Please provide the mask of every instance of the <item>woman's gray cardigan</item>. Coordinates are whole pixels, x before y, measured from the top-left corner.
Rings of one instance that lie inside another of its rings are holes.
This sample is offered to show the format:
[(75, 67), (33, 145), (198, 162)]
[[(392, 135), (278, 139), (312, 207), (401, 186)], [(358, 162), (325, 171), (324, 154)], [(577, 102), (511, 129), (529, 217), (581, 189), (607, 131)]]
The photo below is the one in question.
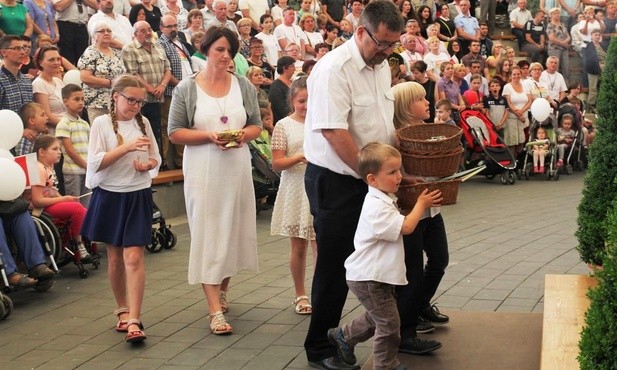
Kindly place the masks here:
[[(176, 131), (183, 128), (192, 128), (194, 125), (194, 118), (197, 96), (195, 79), (196, 73), (184, 79), (174, 88), (169, 111), (168, 124), (168, 135), (172, 135)], [(262, 126), (256, 89), (246, 77), (235, 74), (239, 84), (247, 117), (246, 125), (257, 125)]]

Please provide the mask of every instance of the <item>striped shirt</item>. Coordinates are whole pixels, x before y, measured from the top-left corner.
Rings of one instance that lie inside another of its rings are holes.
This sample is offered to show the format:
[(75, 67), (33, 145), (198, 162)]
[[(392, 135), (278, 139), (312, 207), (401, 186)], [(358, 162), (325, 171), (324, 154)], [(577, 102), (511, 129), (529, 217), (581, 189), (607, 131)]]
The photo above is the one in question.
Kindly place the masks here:
[(16, 77), (3, 66), (0, 69), (0, 109), (8, 109), (18, 113), (23, 106), (28, 103), (33, 101), (33, 91), (31, 81), (26, 78), (19, 71), (17, 77)]
[[(58, 139), (69, 138), (76, 152), (87, 162), (90, 127), (88, 123), (79, 117), (73, 117), (67, 114), (65, 114), (63, 118), (58, 123), (55, 134)], [(86, 170), (75, 163), (69, 155), (63, 144), (62, 149), (64, 160), (62, 171), (65, 174), (85, 174)]]

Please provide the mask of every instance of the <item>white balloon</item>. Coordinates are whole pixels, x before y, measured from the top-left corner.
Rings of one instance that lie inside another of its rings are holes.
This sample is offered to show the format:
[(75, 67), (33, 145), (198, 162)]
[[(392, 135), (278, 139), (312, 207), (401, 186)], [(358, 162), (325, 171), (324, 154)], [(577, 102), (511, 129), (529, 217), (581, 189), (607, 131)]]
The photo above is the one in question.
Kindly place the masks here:
[(533, 102), (530, 108), (531, 113), (533, 118), (540, 122), (545, 121), (549, 116), (551, 112), (551, 108), (550, 104), (546, 99), (542, 98), (536, 98)]
[(6, 149), (0, 148), (0, 158), (6, 158), (4, 159), (14, 160), (14, 157), (10, 151)]
[(23, 128), (23, 124), (18, 114), (10, 110), (5, 109), (0, 111), (0, 122), (2, 127), (0, 137), (0, 148), (4, 149), (9, 150), (16, 146), (22, 137), (24, 129)]
[(0, 181), (0, 200), (6, 201), (15, 199), (23, 193), (26, 185), (26, 177), (23, 170), (15, 161), (4, 158), (0, 158), (0, 172), (2, 175), (2, 181)]
[(81, 81), (80, 74), (79, 70), (74, 69), (76, 70), (70, 70), (65, 73), (63, 79), (63, 83), (64, 81), (65, 85), (71, 84), (75, 84), (76, 85), (81, 86)]

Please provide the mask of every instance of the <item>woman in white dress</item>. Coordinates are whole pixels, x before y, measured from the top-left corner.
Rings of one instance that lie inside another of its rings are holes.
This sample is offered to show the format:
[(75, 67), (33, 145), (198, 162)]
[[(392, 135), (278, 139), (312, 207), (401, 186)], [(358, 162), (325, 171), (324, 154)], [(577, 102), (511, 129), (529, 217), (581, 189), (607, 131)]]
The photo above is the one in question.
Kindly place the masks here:
[(526, 90), (521, 81), (521, 69), (517, 66), (513, 66), (511, 72), (510, 83), (506, 84), (503, 89), (503, 97), (507, 100), (509, 112), (504, 131), (504, 141), (514, 156), (516, 157), (521, 149), (525, 139), (524, 128), (529, 126), (528, 116), (527, 111), (530, 107), (533, 99), (529, 91)]
[(295, 290), (294, 309), (297, 314), (303, 315), (312, 314), (312, 308), (305, 290), (305, 280), (307, 249), (309, 243), (315, 259), (316, 252), (315, 234), (309, 204), (304, 185), (304, 177), (307, 161), (304, 156), (303, 150), (304, 132), (304, 122), (306, 114), (307, 100), (306, 75), (295, 80), (291, 85), (289, 93), (290, 106), (292, 113), (278, 122), (274, 129), (271, 144), (273, 157), (272, 162), (273, 170), (282, 171), (280, 184), (271, 219), (271, 234), (276, 235), (281, 235), (289, 237), (291, 241), (290, 268)]
[[(249, 150), (245, 144), (260, 135), (262, 127), (257, 98), (252, 84), (244, 77), (227, 72), (228, 66), (238, 52), (239, 42), (236, 34), (225, 27), (210, 27), (200, 45), (200, 52), (208, 58), (204, 70), (182, 81), (174, 90), (170, 110), (168, 134), (173, 143), (186, 145), (183, 159), (184, 191), (191, 238), (188, 277), (189, 284), (201, 284), (207, 299), (212, 334), (229, 334), (233, 330), (223, 314), (229, 309), (226, 295), (231, 276), (244, 269), (257, 270), (256, 211)], [(220, 133), (227, 130), (242, 130), (236, 141), (239, 146), (228, 148), (229, 141), (221, 137)]]

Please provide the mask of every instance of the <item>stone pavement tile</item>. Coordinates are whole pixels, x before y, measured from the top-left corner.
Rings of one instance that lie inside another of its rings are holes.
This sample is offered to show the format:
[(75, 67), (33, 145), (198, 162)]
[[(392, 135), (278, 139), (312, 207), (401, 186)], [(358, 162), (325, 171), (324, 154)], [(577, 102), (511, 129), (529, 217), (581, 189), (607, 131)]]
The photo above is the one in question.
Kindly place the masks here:
[[(487, 278), (494, 279), (502, 274), (506, 270), (504, 269), (498, 269), (497, 266), (491, 266), (491, 268), (483, 268), (475, 271), (470, 274), (469, 275), (470, 279), (475, 277), (480, 278)], [(446, 273), (447, 275), (447, 270)]]
[(481, 289), (481, 287), (467, 285), (463, 282), (462, 282), (458, 284), (449, 289), (445, 294), (446, 294), (450, 296), (454, 296), (471, 297), (478, 293)]
[(273, 342), (274, 345), (283, 346), (292, 346), (299, 347), (303, 348), (306, 335), (306, 330), (291, 330), (282, 334), (278, 339)]
[(484, 288), (489, 289), (514, 289), (524, 281), (527, 275), (521, 275), (503, 274), (495, 279)]
[(446, 308), (460, 310), (468, 301), (470, 297), (460, 296), (453, 296), (445, 293), (435, 298), (435, 300), (438, 300), (440, 304), (440, 308)]
[[(66, 335), (61, 335), (49, 341), (43, 345), (38, 348), (42, 349), (55, 350), (60, 350), (67, 351), (81, 344), (86, 342), (92, 338), (92, 335), (68, 335), (64, 334)], [(87, 332), (87, 329), (82, 327), (82, 332)]]
[(205, 364), (201, 369), (209, 369), (216, 370), (227, 369), (225, 370), (242, 369), (250, 361), (257, 356), (262, 351), (258, 349), (249, 349), (241, 348), (243, 349), (229, 348), (220, 353)]
[(514, 298), (536, 298), (538, 299), (543, 296), (544, 292), (544, 288), (533, 288), (523, 287), (519, 286), (513, 290), (509, 297)]
[(159, 358), (131, 358), (126, 362), (122, 365), (117, 368), (117, 370), (148, 370), (155, 369), (161, 366), (165, 363), (165, 359)]
[(527, 307), (532, 308), (538, 303), (539, 299), (540, 298), (517, 298), (507, 297), (503, 302), (504, 305), (523, 306)]
[[(65, 353), (65, 351), (60, 349), (59, 350), (43, 349), (35, 348), (35, 349), (21, 355), (13, 358), (13, 362), (14, 361), (19, 364), (20, 367), (25, 368), (36, 368), (41, 365), (49, 361), (53, 361), (57, 358)], [(64, 357), (60, 360), (65, 363), (69, 362)], [(4, 347), (2, 350), (3, 354), (8, 353)]]
[(476, 294), (472, 299), (483, 300), (497, 300), (502, 301), (509, 296), (512, 291), (503, 289), (483, 289)]
[(510, 274), (531, 275), (545, 264), (541, 262), (519, 262), (504, 273)]
[(183, 323), (171, 322), (154, 322), (146, 326), (147, 323), (144, 318), (145, 333), (149, 335), (156, 336), (164, 337), (168, 337), (182, 330), (187, 326)]
[(241, 336), (234, 333), (235, 334), (229, 335), (209, 335), (200, 341), (192, 345), (191, 344), (191, 348), (204, 349), (211, 349), (220, 350), (220, 353), (227, 348), (229, 348), (235, 343), (242, 338)]
[(267, 322), (275, 316), (280, 312), (280, 310), (267, 308), (256, 308), (258, 307), (250, 309), (238, 317), (238, 319), (252, 321), (256, 321), (262, 323)]
[(198, 368), (204, 365), (213, 358), (217, 356), (220, 352), (220, 350), (209, 349), (195, 348), (189, 348), (184, 350), (174, 357), (168, 360), (165, 365), (160, 368), (164, 368), (167, 366), (188, 366), (194, 369)]
[(2, 336), (6, 336), (7, 340), (9, 338), (11, 339), (4, 344), (1, 351), (3, 360), (14, 360), (24, 355), (27, 356), (28, 353), (37, 349), (41, 346), (47, 343), (47, 341), (34, 338), (26, 340), (20, 336), (12, 335), (7, 335), (4, 331)]
[(461, 286), (475, 287), (482, 288), (489, 284), (493, 279), (488, 277), (473, 277), (469, 275), (468, 276), (461, 281), (460, 281), (458, 285)]
[(301, 348), (285, 346), (270, 346), (263, 351), (257, 356), (248, 362), (245, 366), (246, 369), (262, 370), (283, 369), (295, 358), (301, 355), (304, 350), (301, 346)]
[(171, 342), (184, 343), (190, 345), (198, 342), (204, 339), (210, 332), (200, 328), (182, 327), (181, 329), (171, 335), (166, 336), (165, 342)]
[(265, 349), (271, 344), (281, 337), (281, 334), (276, 334), (262, 333), (251, 332), (251, 333), (246, 334), (239, 340), (232, 345), (232, 348), (262, 349)]
[(491, 312), (495, 311), (500, 304), (501, 304), (501, 300), (491, 300), (475, 299), (471, 299), (462, 307), (462, 311), (486, 311)]
[(173, 342), (165, 340), (154, 344), (153, 345), (148, 342), (145, 343), (146, 349), (137, 356), (135, 357), (142, 358), (170, 359), (174, 357), (185, 349), (186, 349), (187, 345), (186, 343)]

